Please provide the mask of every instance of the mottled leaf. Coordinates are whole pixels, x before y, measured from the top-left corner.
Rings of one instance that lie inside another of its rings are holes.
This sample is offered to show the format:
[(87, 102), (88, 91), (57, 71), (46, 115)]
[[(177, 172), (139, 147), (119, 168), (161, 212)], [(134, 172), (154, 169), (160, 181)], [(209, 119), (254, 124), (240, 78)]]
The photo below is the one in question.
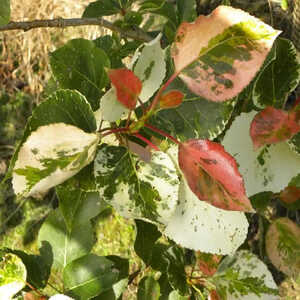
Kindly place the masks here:
[(243, 180), (238, 170), (237, 165), (233, 157), (224, 150), (223, 146), (217, 143), (206, 140), (190, 140), (181, 144), (180, 143), (178, 157), (179, 165), (192, 191), (196, 194), (199, 199), (207, 202), (216, 207), (228, 210), (249, 211), (247, 212), (254, 211), (249, 200), (245, 194), (245, 190)]
[(279, 198), (282, 204), (289, 209), (293, 210), (297, 210), (300, 209), (300, 174), (299, 174), (293, 178), (292, 179), (289, 183), (289, 184), (285, 189), (280, 192)]
[(250, 133), (255, 149), (267, 144), (272, 144), (281, 142), (289, 139), (300, 131), (300, 123), (297, 121), (295, 112), (287, 112), (283, 110), (268, 106), (257, 114), (252, 121), (250, 129)]
[(260, 107), (273, 106), (277, 108), (283, 108), (289, 93), (295, 89), (299, 83), (300, 77), (300, 63), (297, 57), (297, 52), (291, 41), (286, 39), (279, 38), (275, 41), (274, 45), (276, 53), (276, 59), (267, 66), (259, 76), (254, 85), (253, 94), (253, 101), (256, 106)]
[(300, 155), (300, 132), (298, 133), (291, 138), (288, 142), (289, 145), (293, 151), (299, 155)]
[(205, 253), (198, 251), (195, 253), (197, 261), (196, 263), (198, 267), (203, 274), (207, 276), (213, 276), (214, 274), (217, 270), (218, 266), (219, 263), (222, 258), (222, 256), (214, 254)]
[(174, 91), (170, 91), (162, 95), (160, 99), (159, 100), (159, 107), (162, 109), (174, 108), (180, 105), (181, 105), (184, 95), (183, 93), (177, 90), (172, 90)]
[(119, 147), (102, 144), (99, 149), (95, 161), (95, 176), (98, 189), (104, 200), (110, 204), (123, 216), (129, 218), (141, 218), (165, 223), (171, 215), (176, 205), (179, 181), (173, 164), (168, 155), (162, 152), (156, 152), (152, 153), (151, 161), (148, 163), (138, 159), (134, 154), (129, 152), (125, 147)]
[(143, 103), (150, 99), (153, 95), (160, 87), (165, 77), (166, 71), (165, 53), (160, 44), (161, 35), (158, 35), (155, 39), (148, 43), (145, 43), (142, 50), (138, 49), (135, 54), (138, 58), (133, 68), (135, 74), (142, 81), (143, 85), (141, 93), (139, 97)]
[(84, 18), (96, 18), (104, 16), (108, 16), (119, 13), (121, 12), (121, 8), (119, 2), (115, 0), (100, 0), (93, 2), (89, 3), (87, 7), (86, 7), (82, 16)]
[(113, 69), (109, 70), (108, 75), (110, 79), (112, 84), (116, 90), (117, 100), (121, 103), (127, 108), (131, 110), (135, 108), (137, 101), (142, 89), (142, 83), (138, 77), (130, 70), (123, 68), (121, 69)]
[(57, 123), (40, 127), (30, 135), (26, 141), (21, 147), (18, 153), (17, 159), (13, 171), (13, 178), (12, 182), (15, 193), (20, 196), (26, 197), (30, 196), (41, 197), (52, 187), (61, 183), (76, 174), (85, 166), (90, 163), (94, 156), (99, 138), (96, 134), (86, 133), (80, 129), (74, 126), (67, 125), (63, 123)]
[(94, 132), (96, 129), (96, 121), (91, 108), (85, 97), (75, 90), (59, 90), (52, 94), (44, 101), (39, 104), (33, 111), (31, 118), (28, 119), (22, 139), (18, 145), (11, 160), (9, 168), (9, 172), (11, 172), (14, 166), (21, 147), (32, 132), (37, 130), (38, 127), (54, 123), (63, 123), (75, 126), (87, 132)]
[(96, 296), (105, 291), (111, 288), (113, 284), (117, 282), (119, 274), (119, 270), (115, 266), (113, 262), (106, 258), (98, 256), (94, 254), (89, 254), (73, 261), (65, 267), (63, 274), (64, 285), (69, 294), (70, 294), (77, 298), (84, 299), (89, 299)]
[(7, 300), (12, 299), (13, 296), (25, 287), (27, 272), (25, 267), (21, 259), (16, 255), (9, 253), (3, 255), (0, 258), (0, 299)]
[(158, 300), (160, 295), (160, 288), (159, 284), (153, 277), (149, 276), (148, 277), (144, 277), (139, 283), (137, 295), (137, 300)]
[(252, 141), (249, 132), (251, 122), (256, 112), (251, 112), (249, 113), (244, 113), (235, 119), (230, 128), (226, 133), (222, 143), (226, 151), (228, 151), (237, 161), (239, 170), (244, 179), (247, 194), (249, 197), (257, 193), (265, 191), (271, 191), (275, 193), (279, 192), (288, 185), (289, 181), (299, 173), (300, 163), (300, 156), (294, 153), (287, 144), (283, 142), (265, 147), (261, 150), (257, 151), (253, 149)]
[(67, 88), (77, 90), (86, 96), (94, 111), (99, 107), (99, 99), (102, 94), (102, 89), (108, 84), (108, 78), (104, 69), (110, 67), (110, 62), (105, 52), (99, 48), (97, 48), (93, 42), (85, 39), (76, 39), (68, 41), (67, 44), (51, 53), (50, 58), (51, 70), (62, 88)]
[(191, 191), (186, 182), (183, 181), (180, 186), (179, 193), (179, 202), (177, 207), (169, 221), (164, 232), (168, 237), (172, 239), (177, 243), (187, 248), (204, 252), (209, 253), (226, 255), (234, 253), (239, 246), (243, 243), (246, 238), (248, 230), (248, 222), (243, 212), (235, 211), (228, 211), (214, 207), (207, 203), (198, 199), (195, 194)]
[(278, 300), (277, 291), (277, 287), (272, 277), (271, 273), (267, 268), (265, 264), (252, 253), (245, 250), (237, 252), (234, 256), (225, 258), (225, 260), (233, 260), (233, 264), (224, 271), (215, 273), (213, 280), (217, 286), (217, 290), (221, 298), (221, 299), (234, 300)]
[(266, 237), (266, 252), (272, 263), (275, 267), (289, 276), (292, 276), (296, 278), (300, 271), (300, 243), (299, 239), (300, 233), (300, 227), (294, 222), (287, 218), (279, 218), (272, 223), (267, 232)]
[(51, 245), (50, 249), (47, 249), (46, 255), (53, 258), (53, 266), (61, 270), (69, 263), (75, 259), (80, 257), (89, 253), (94, 243), (94, 237), (92, 228), (89, 220), (73, 228), (72, 232), (68, 231), (62, 215), (59, 210), (53, 210), (47, 218), (43, 224), (39, 232), (38, 241), (39, 245), (43, 245), (43, 242), (47, 242)]
[(179, 75), (193, 92), (207, 99), (218, 102), (224, 101), (232, 98), (241, 92), (251, 81), (259, 70), (272, 46), (273, 43), (279, 32), (258, 19), (239, 9), (236, 9), (229, 6), (220, 6), (213, 11), (209, 17), (205, 16), (199, 16), (194, 23), (182, 23), (178, 29), (173, 47), (173, 55), (176, 71)]
[(1, 0), (0, 5), (0, 26), (5, 25), (9, 22), (10, 18), (10, 0)]
[(234, 101), (223, 103), (218, 103), (206, 100), (190, 92), (180, 79), (176, 78), (169, 88), (179, 90), (185, 94), (184, 100), (180, 106), (175, 108), (163, 110), (159, 112), (152, 117), (151, 122), (154, 125), (182, 141), (193, 138), (205, 138), (212, 139), (219, 135), (224, 129), (232, 113), (235, 103)]

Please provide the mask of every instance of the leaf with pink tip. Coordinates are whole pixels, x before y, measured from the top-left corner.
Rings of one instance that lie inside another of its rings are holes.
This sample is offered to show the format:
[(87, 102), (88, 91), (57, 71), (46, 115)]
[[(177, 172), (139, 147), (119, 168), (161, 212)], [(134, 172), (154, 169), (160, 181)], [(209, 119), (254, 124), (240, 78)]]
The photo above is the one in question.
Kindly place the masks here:
[(179, 165), (187, 181), (190, 188), (197, 196), (201, 200), (205, 201), (214, 206), (222, 209), (229, 210), (253, 212), (253, 209), (250, 202), (245, 193), (244, 182), (238, 170), (237, 165), (233, 157), (224, 150), (223, 146), (217, 143), (206, 140), (190, 140), (179, 145), (179, 155), (178, 157)]
[(297, 115), (296, 111), (289, 112), (269, 106), (264, 109), (257, 114), (252, 121), (250, 129), (250, 133), (255, 149), (267, 144), (272, 144), (281, 142), (289, 139), (300, 131), (300, 123), (297, 119)]
[(242, 91), (250, 82), (255, 76), (263, 64), (271, 48), (274, 41), (280, 32), (245, 12), (228, 6), (219, 6), (208, 16), (199, 16), (194, 23), (182, 23), (178, 29), (172, 51), (176, 71), (194, 93), (212, 101), (219, 102), (225, 101), (234, 97)]

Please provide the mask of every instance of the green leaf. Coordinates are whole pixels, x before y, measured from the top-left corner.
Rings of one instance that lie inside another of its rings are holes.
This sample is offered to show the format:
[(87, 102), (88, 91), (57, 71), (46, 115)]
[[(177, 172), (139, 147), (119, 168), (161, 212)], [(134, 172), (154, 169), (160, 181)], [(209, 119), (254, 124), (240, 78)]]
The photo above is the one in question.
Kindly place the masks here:
[(145, 218), (152, 221), (165, 222), (170, 216), (176, 205), (178, 186), (178, 178), (172, 161), (164, 152), (157, 152), (153, 153), (151, 162), (147, 163), (139, 159), (124, 147), (110, 146), (106, 144), (102, 144), (99, 148), (95, 161), (95, 176), (98, 189), (104, 200), (110, 204), (123, 216), (129, 218)]
[(104, 68), (110, 68), (110, 62), (105, 52), (99, 48), (97, 48), (93, 42), (85, 39), (73, 39), (63, 46), (50, 54), (50, 62), (53, 73), (62, 88), (76, 89), (84, 95), (95, 111), (99, 106), (99, 99), (102, 94), (102, 90), (108, 83), (108, 78)]
[(168, 275), (169, 281), (172, 287), (179, 292), (179, 294), (183, 296), (187, 294), (188, 294), (189, 289), (185, 272), (185, 267), (184, 250), (178, 246), (172, 246), (167, 252), (166, 257), (169, 261), (168, 270)]
[(267, 66), (259, 76), (254, 86), (253, 97), (254, 104), (259, 107), (272, 106), (278, 108), (283, 108), (289, 94), (292, 91), (296, 88), (300, 80), (300, 63), (297, 57), (297, 51), (290, 40), (280, 38), (275, 41), (274, 45), (276, 52), (276, 59)]
[(250, 199), (251, 203), (254, 209), (260, 213), (261, 214), (265, 213), (264, 212), (267, 208), (273, 196), (274, 196), (272, 192), (269, 192), (265, 191), (267, 192), (263, 192), (253, 195)]
[(190, 296), (182, 296), (176, 291), (172, 291), (169, 295), (168, 300), (189, 300), (190, 298)]
[(213, 139), (223, 131), (232, 113), (235, 103), (235, 101), (223, 103), (214, 103), (189, 92), (186, 87), (180, 79), (176, 79), (173, 84), (170, 85), (170, 89), (176, 89), (181, 91), (186, 94), (184, 100), (180, 106), (175, 108), (160, 111), (152, 118), (150, 123), (163, 130), (182, 141), (195, 138), (209, 139)]
[(46, 254), (50, 257), (54, 257), (53, 266), (61, 270), (69, 263), (76, 259), (89, 253), (94, 243), (93, 231), (89, 220), (73, 228), (71, 233), (68, 231), (62, 215), (59, 210), (54, 210), (56, 211), (51, 212), (42, 226), (39, 233), (38, 240), (39, 245), (42, 245), (44, 241), (49, 243), (52, 249), (48, 249)]
[(9, 22), (10, 18), (10, 0), (1, 0), (0, 5), (0, 26), (5, 25)]
[[(247, 250), (238, 251), (234, 256), (224, 258), (230, 261), (228, 268), (221, 272), (217, 272), (213, 277), (213, 283), (217, 286), (217, 290), (222, 299), (234, 299), (245, 300), (249, 299), (254, 300), (278, 300), (278, 295), (277, 287), (272, 277), (272, 275), (263, 262), (258, 259), (255, 255), (248, 251)], [(231, 262), (234, 257), (233, 264)]]
[(185, 21), (187, 22), (191, 22), (195, 20), (197, 16), (196, 5), (196, 1), (194, 0), (185, 1), (187, 0), (177, 0), (177, 7), (178, 13), (179, 23), (181, 23)]
[(96, 129), (96, 120), (90, 105), (87, 101), (85, 97), (75, 90), (58, 90), (50, 96), (38, 106), (33, 111), (31, 118), (29, 118), (25, 128), (23, 136), (20, 142), (17, 146), (16, 150), (11, 160), (8, 173), (10, 174), (5, 177), (9, 178), (18, 156), (21, 147), (32, 132), (37, 130), (38, 127), (54, 123), (63, 123), (76, 126), (87, 132), (94, 132)]
[(78, 259), (73, 261), (65, 267), (63, 274), (63, 279), (65, 287), (68, 292), (71, 296), (75, 296), (81, 299), (88, 299), (94, 297), (107, 290), (108, 290), (118, 281), (119, 271), (115, 266), (115, 264), (107, 258), (98, 256), (94, 254), (89, 254)]
[(150, 265), (152, 257), (153, 247), (156, 241), (161, 237), (161, 233), (158, 230), (156, 226), (150, 223), (145, 222), (141, 220), (135, 220), (137, 231), (134, 247), (134, 249), (137, 255), (141, 258), (142, 258), (146, 265)]
[(137, 296), (137, 300), (158, 300), (160, 295), (160, 287), (158, 282), (152, 277), (148, 276), (149, 277), (144, 277), (139, 283)]
[(300, 155), (300, 132), (298, 133), (291, 138), (288, 142), (289, 146), (291, 147), (293, 151)]
[(77, 127), (61, 123), (57, 123), (40, 127), (28, 137), (26, 141), (21, 147), (17, 155), (17, 159), (14, 166), (13, 173), (13, 178), (12, 182), (15, 193), (19, 196), (28, 197), (28, 196), (43, 197), (48, 191), (52, 187), (61, 183), (76, 174), (85, 166), (89, 164), (94, 157), (99, 138), (96, 134), (90, 133), (86, 133)]
[(6, 254), (7, 253), (11, 253), (17, 255), (22, 261), (26, 268), (27, 272), (27, 276), (26, 281), (33, 286), (38, 289), (40, 288), (44, 288), (47, 284), (51, 269), (51, 262), (49, 263), (44, 259), (43, 255), (48, 246), (44, 244), (40, 250), (41, 255), (34, 255), (28, 254), (20, 250), (5, 249)]
[(121, 12), (121, 8), (118, 1), (114, 0), (100, 0), (93, 2), (89, 3), (87, 7), (86, 7), (82, 16), (84, 18), (96, 18), (104, 16), (108, 16), (116, 14)]
[(1, 255), (0, 251), (1, 258), (0, 256), (0, 299), (7, 300), (12, 299), (13, 296), (18, 292), (25, 286), (27, 273), (26, 269), (21, 259), (16, 255), (12, 254), (8, 254)]
[(77, 226), (86, 222), (92, 218), (96, 216), (102, 211), (108, 207), (107, 204), (100, 200), (100, 196), (98, 192), (84, 192), (77, 188), (72, 184), (67, 182), (63, 184), (56, 187), (56, 191), (59, 201), (59, 208), (63, 216), (67, 227), (69, 232), (71, 232), (74, 226)]

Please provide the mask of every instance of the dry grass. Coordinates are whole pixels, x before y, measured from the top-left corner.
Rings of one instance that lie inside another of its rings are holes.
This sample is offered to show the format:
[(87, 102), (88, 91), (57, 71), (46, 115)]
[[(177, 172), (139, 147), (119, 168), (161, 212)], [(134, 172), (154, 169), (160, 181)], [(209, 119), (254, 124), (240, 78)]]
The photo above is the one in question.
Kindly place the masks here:
[[(34, 29), (27, 32), (19, 31), (13, 31), (0, 33), (0, 44), (2, 44), (2, 55), (0, 57), (0, 90), (4, 89), (9, 92), (13, 92), (17, 88), (23, 88), (27, 92), (36, 95), (37, 102), (42, 91), (50, 75), (48, 53), (60, 46), (69, 39), (81, 37), (91, 39), (99, 36), (108, 31), (96, 26), (86, 26), (82, 27), (60, 29), (54, 28), (49, 28)], [(11, 21), (25, 21), (37, 19), (45, 19), (61, 17), (66, 18), (80, 17), (90, 0), (21, 0), (11, 0)]]

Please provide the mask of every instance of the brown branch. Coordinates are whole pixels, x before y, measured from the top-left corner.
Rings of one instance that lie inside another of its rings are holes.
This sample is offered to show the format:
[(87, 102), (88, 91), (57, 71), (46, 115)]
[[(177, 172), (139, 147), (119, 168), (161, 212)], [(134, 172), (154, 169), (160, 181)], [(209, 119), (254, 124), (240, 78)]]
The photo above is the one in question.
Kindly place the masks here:
[(58, 19), (38, 20), (19, 22), (11, 22), (3, 26), (0, 26), (0, 31), (18, 30), (22, 30), (27, 31), (36, 28), (47, 28), (51, 27), (62, 28), (73, 26), (96, 25), (104, 27), (113, 31), (119, 32), (123, 36), (137, 40), (148, 42), (152, 40), (152, 37), (150, 36), (140, 28), (130, 29), (125, 30), (102, 18), (74, 18), (70, 19), (56, 18)]

